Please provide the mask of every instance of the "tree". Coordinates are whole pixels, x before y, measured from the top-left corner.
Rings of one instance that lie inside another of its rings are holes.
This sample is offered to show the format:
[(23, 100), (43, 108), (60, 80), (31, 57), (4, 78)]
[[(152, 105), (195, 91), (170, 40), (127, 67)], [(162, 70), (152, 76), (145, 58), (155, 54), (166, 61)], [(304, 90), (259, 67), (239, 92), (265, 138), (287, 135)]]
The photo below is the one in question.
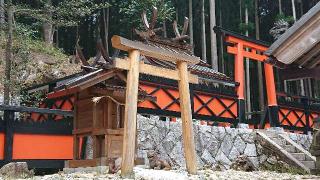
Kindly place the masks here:
[(4, 104), (7, 105), (10, 103), (10, 87), (11, 71), (12, 53), (13, 34), (13, 9), (12, 0), (8, 0), (7, 3), (6, 9), (7, 13), (7, 40), (5, 54), (5, 70), (4, 89)]
[(52, 11), (51, 13), (50, 8), (52, 5), (52, 1), (50, 0), (46, 0), (43, 10), (46, 15), (48, 19), (43, 21), (43, 26), (42, 24), (43, 30), (44, 41), (48, 44), (51, 45), (53, 44), (53, 36), (54, 32), (52, 22)]
[(213, 29), (216, 24), (215, 7), (215, 0), (209, 0), (210, 2), (210, 25), (211, 49), (211, 58), (212, 64), (211, 64), (213, 69), (217, 71), (218, 71), (218, 62), (217, 49), (217, 45), (216, 34)]
[(295, 0), (291, 0), (292, 6), (292, 8), (293, 18), (296, 23), (297, 18), (296, 17), (296, 13)]
[(0, 0), (0, 25), (3, 25), (5, 21), (5, 15), (4, 10), (5, 12), (4, 5), (4, 0)]
[(201, 42), (202, 56), (202, 60), (207, 61), (206, 58), (207, 60), (206, 55), (206, 42), (205, 27), (205, 19), (204, 4), (204, 0), (201, 0)]
[(126, 17), (126, 19), (123, 19), (132, 27), (142, 28), (141, 18), (140, 14), (144, 11), (146, 11), (147, 15), (151, 15), (151, 13), (152, 7), (156, 7), (158, 10), (158, 19), (157, 17), (158, 22), (163, 22), (172, 20), (175, 13), (174, 7), (172, 5), (171, 1), (159, 0), (134, 0), (130, 1), (124, 1), (120, 3), (120, 13), (124, 14)]
[(278, 0), (279, 14), (283, 14), (282, 9), (282, 0)]
[[(263, 78), (262, 63), (258, 61), (257, 64), (258, 77), (258, 81), (259, 99), (259, 104), (260, 110), (264, 110), (265, 103), (264, 100), (264, 83)], [(259, 0), (255, 0), (255, 21), (256, 39), (259, 40), (260, 40), (260, 28), (259, 11)]]
[(43, 28), (44, 32), (44, 40), (49, 44), (53, 44), (53, 35), (55, 27), (64, 27), (77, 26), (82, 19), (83, 18), (88, 16), (101, 9), (109, 6), (109, 3), (97, 3), (93, 1), (81, 0), (66, 0), (60, 1), (57, 5), (53, 5), (51, 0), (38, 0), (39, 8), (34, 8), (28, 3), (21, 3), (16, 5), (15, 8), (14, 13), (19, 16), (28, 16), (33, 18), (42, 23)]
[(190, 3), (188, 3), (189, 7), (189, 32), (190, 40), (190, 44), (192, 47), (192, 52), (194, 48), (193, 49), (194, 43), (193, 28), (193, 12), (192, 8), (193, 8), (192, 4), (192, 0), (187, 1)]
[(45, 29), (49, 31), (45, 33), (45, 38), (49, 38), (46, 41), (50, 42), (52, 39), (52, 34), (51, 25), (71, 26), (76, 24), (80, 21), (79, 17), (80, 18), (92, 13), (92, 12), (106, 6), (101, 4), (98, 5), (84, 0), (79, 1), (73, 0), (69, 1), (65, 1), (61, 3), (56, 7), (51, 6), (46, 3), (47, 7), (45, 9), (36, 9), (32, 8), (27, 4), (13, 4), (12, 0), (8, 0), (6, 5), (1, 7), (6, 11), (7, 17), (7, 28), (6, 32), (7, 38), (5, 53), (5, 66), (4, 89), (4, 104), (9, 104), (10, 102), (11, 73), (12, 56), (13, 52), (12, 47), (13, 45), (14, 15), (19, 15), (17, 16), (25, 15), (29, 16), (41, 21), (46, 27)]
[[(105, 48), (108, 58), (109, 56), (109, 48), (108, 44), (109, 40), (108, 42), (109, 36), (109, 28), (108, 30), (109, 26), (109, 7), (105, 8), (103, 10), (103, 18), (104, 34)], [(107, 1), (105, 2), (109, 4), (109, 0), (105, 0)]]
[[(246, 74), (245, 78), (246, 80), (246, 95), (247, 111), (250, 112), (251, 112), (251, 95), (250, 78), (250, 59), (248, 58), (244, 58), (246, 59), (245, 63), (246, 61), (246, 71), (245, 69)], [(249, 24), (249, 21), (248, 6), (249, 5), (245, 4), (245, 24), (248, 28)], [(249, 32), (247, 28), (245, 34), (247, 36), (249, 36)]]

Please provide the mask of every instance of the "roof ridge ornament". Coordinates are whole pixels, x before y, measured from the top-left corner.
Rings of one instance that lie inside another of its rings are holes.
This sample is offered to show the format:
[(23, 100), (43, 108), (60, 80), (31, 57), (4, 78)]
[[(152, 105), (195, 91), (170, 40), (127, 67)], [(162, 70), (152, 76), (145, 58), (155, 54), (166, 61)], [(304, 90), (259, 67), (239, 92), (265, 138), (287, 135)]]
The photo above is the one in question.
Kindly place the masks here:
[(180, 51), (186, 53), (190, 55), (193, 55), (192, 50), (192, 46), (188, 43), (185, 40), (189, 39), (189, 35), (187, 35), (189, 23), (189, 19), (185, 16), (184, 21), (182, 32), (180, 34), (177, 21), (174, 21), (172, 25), (173, 29), (174, 34), (175, 32), (175, 37), (171, 38), (167, 38), (156, 34), (157, 32), (165, 30), (161, 27), (162, 28), (155, 28), (155, 27), (157, 23), (158, 14), (158, 10), (157, 8), (153, 6), (152, 9), (152, 13), (151, 22), (150, 24), (147, 18), (146, 11), (143, 11), (141, 15), (141, 20), (143, 24), (144, 30), (144, 31), (136, 29), (134, 29), (135, 33), (139, 36), (140, 40), (148, 44), (153, 44), (163, 46), (165, 46), (174, 50)]

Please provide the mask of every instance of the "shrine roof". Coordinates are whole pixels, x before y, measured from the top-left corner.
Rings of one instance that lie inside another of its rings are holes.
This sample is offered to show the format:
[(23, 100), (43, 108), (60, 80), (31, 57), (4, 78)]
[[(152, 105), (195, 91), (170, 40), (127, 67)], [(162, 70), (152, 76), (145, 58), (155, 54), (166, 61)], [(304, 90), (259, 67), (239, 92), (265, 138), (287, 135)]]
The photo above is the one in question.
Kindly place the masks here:
[(312, 8), (295, 23), (271, 45), (265, 54), (271, 58), (275, 61), (282, 63), (284, 67), (288, 66), (288, 65), (292, 66), (301, 67), (309, 69), (319, 67), (320, 63), (320, 26), (320, 3), (318, 3)]

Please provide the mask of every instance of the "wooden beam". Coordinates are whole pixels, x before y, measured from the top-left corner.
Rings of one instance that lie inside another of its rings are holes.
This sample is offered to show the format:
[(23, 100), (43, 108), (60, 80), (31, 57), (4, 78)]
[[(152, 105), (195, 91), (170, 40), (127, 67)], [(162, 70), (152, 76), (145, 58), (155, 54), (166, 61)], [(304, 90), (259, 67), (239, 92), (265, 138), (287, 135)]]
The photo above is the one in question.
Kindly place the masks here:
[(311, 69), (311, 68), (315, 68), (316, 66), (320, 64), (320, 54), (319, 56), (314, 58), (315, 59), (310, 60), (309, 64), (306, 66)]
[(135, 153), (136, 131), (137, 111), (138, 94), (139, 78), (139, 66), (140, 52), (137, 50), (133, 50), (129, 52), (129, 57), (130, 67), (127, 73), (127, 82), (125, 110), (124, 131), (122, 154), (121, 176), (127, 178), (131, 178), (133, 174), (134, 161)]
[[(139, 69), (140, 73), (146, 74), (154, 76), (161, 77), (169, 79), (177, 80), (178, 81), (180, 80), (179, 73), (177, 70), (166, 69), (142, 63), (140, 63), (140, 67)], [(116, 58), (116, 59), (114, 62), (114, 67), (120, 69), (128, 70), (129, 68), (129, 63), (128, 61), (124, 59)], [(188, 73), (189, 78), (189, 82), (193, 84), (197, 84), (199, 83), (198, 78), (198, 76)]]
[(65, 110), (56, 109), (40, 108), (31, 107), (19, 106), (18, 106), (0, 105), (0, 111), (11, 110), (9, 111), (22, 112), (36, 113), (47, 114), (52, 114), (66, 116), (73, 117), (73, 111)]
[(162, 48), (149, 45), (141, 43), (142, 42), (132, 41), (119, 36), (113, 36), (111, 40), (112, 42), (113, 47), (124, 51), (139, 50), (141, 53), (143, 55), (166, 61), (174, 62), (178, 62), (180, 61), (184, 62), (188, 62), (188, 64), (197, 64), (200, 62), (200, 58), (198, 57), (180, 53), (172, 51)]
[(187, 169), (190, 174), (195, 174), (197, 173), (195, 145), (194, 142), (194, 135), (192, 119), (191, 104), (189, 86), (188, 74), (187, 67), (187, 63), (185, 62), (181, 62), (177, 64), (179, 72), (180, 79), (178, 82), (179, 91), (180, 103), (181, 112), (182, 124), (182, 128), (183, 142), (185, 154), (186, 161), (186, 165)]
[(280, 69), (280, 76), (281, 80), (289, 80), (305, 78), (311, 78), (320, 79), (320, 67), (316, 67), (318, 68), (309, 69), (305, 68), (294, 68)]
[(94, 159), (78, 160), (69, 160), (68, 163), (68, 167), (70, 168), (85, 167), (93, 167), (98, 166), (100, 165), (100, 161), (102, 161), (98, 158), (96, 158)]
[(317, 44), (317, 45), (304, 55), (301, 57), (299, 57), (301, 58), (294, 63), (298, 64), (300, 66), (304, 66), (304, 64), (308, 63), (309, 60), (316, 56), (319, 52), (320, 47), (320, 43)]
[(117, 119), (112, 117), (114, 117), (113, 114), (115, 111), (114, 106), (113, 108), (114, 104), (111, 99), (108, 99), (106, 105), (107, 103), (107, 128), (111, 128), (110, 129), (114, 127), (116, 122), (115, 119)]

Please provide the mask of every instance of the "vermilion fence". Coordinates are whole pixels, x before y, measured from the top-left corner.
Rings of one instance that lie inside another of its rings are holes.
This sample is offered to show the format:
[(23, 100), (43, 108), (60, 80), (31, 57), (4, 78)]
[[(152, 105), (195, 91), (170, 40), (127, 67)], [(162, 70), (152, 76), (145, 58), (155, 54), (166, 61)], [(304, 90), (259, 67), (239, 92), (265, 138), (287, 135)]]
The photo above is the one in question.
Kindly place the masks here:
[[(0, 106), (0, 110), (4, 112), (3, 116), (0, 120), (0, 166), (13, 161), (22, 161), (27, 162), (30, 168), (63, 168), (65, 160), (73, 158), (73, 151), (72, 124), (72, 111), (51, 110), (40, 108), (31, 108), (12, 106)], [(29, 116), (30, 113), (37, 113), (43, 115), (43, 114), (47, 115), (47, 119), (44, 121), (36, 121)], [(23, 112), (27, 113), (26, 116), (16, 117), (18, 112)], [(53, 117), (57, 115), (63, 116), (63, 119), (55, 120)]]
[(295, 96), (291, 96), (280, 94), (278, 94), (279, 108), (279, 116), (280, 126), (288, 130), (305, 132), (312, 131), (313, 127), (313, 123), (316, 118), (320, 117), (320, 100), (304, 97)]
[[(191, 105), (193, 119), (204, 120), (209, 122), (212, 124), (220, 124), (226, 126), (236, 126), (238, 122), (237, 115), (238, 117), (237, 101), (237, 97), (234, 90), (234, 87), (230, 87), (222, 86), (216, 87), (213, 85), (190, 85)], [(138, 112), (145, 114), (150, 114), (173, 117), (180, 117), (180, 109), (179, 94), (176, 81), (162, 80), (158, 78), (144, 76), (146, 77), (140, 83), (140, 88), (156, 98), (156, 101), (145, 101), (138, 104)]]

